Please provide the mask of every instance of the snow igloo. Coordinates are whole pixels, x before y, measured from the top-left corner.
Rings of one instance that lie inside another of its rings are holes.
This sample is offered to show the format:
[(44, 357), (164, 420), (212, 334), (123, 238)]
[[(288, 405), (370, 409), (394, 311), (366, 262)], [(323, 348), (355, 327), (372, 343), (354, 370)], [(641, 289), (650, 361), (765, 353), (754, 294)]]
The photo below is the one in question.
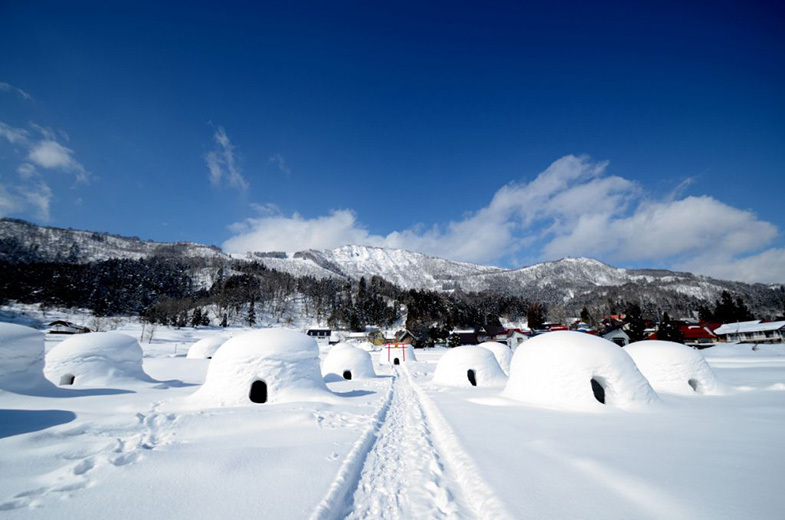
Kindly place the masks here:
[(414, 353), (414, 349), (411, 344), (384, 344), (378, 355), (378, 363), (382, 365), (399, 365), (405, 362), (416, 361), (416, 357)]
[(478, 344), (478, 346), (488, 350), (493, 354), (497, 362), (505, 374), (505, 375), (509, 375), (511, 359), (513, 354), (510, 348), (505, 344), (494, 341), (489, 341)]
[(639, 369), (656, 391), (661, 392), (689, 395), (699, 394), (718, 395), (725, 393), (726, 387), (717, 377), (702, 355), (690, 347), (677, 343), (659, 340), (649, 340), (632, 343), (624, 347), (624, 351), (631, 357)]
[(476, 387), (502, 386), (506, 383), (507, 378), (498, 363), (493, 353), (489, 350), (480, 346), (460, 346), (445, 352), (438, 361), (433, 378), (433, 382), (444, 386), (461, 387)]
[(227, 338), (222, 336), (211, 336), (213, 337), (204, 338), (194, 343), (189, 349), (186, 356), (189, 359), (211, 359), (220, 346), (224, 344), (227, 340)]
[(44, 334), (32, 328), (20, 325), (7, 323), (0, 323), (0, 389), (16, 393), (27, 393), (43, 389), (52, 389), (51, 383), (44, 377), (45, 343)]
[(303, 401), (329, 401), (334, 397), (327, 387), (322, 377), (319, 361), (319, 346), (313, 338), (296, 331), (285, 329), (264, 329), (241, 334), (228, 340), (216, 351), (208, 368), (204, 384), (189, 398), (191, 402), (208, 407), (232, 406)]
[(143, 352), (137, 340), (127, 335), (115, 332), (97, 332), (73, 335), (56, 346), (46, 355), (46, 364), (43, 372), (49, 380), (59, 386), (102, 386), (118, 382), (139, 381), (151, 382), (153, 381), (144, 371), (142, 366)]
[(325, 358), (322, 368), (322, 373), (326, 379), (343, 379), (347, 380), (356, 379), (363, 379), (375, 377), (371, 356), (367, 351), (361, 349), (345, 343), (340, 343), (333, 346)]
[(542, 334), (527, 341), (517, 349), (512, 358), (510, 376), (503, 394), (507, 397), (538, 406), (577, 411), (597, 411), (605, 405), (627, 409), (641, 408), (659, 401), (659, 397), (628, 354), (614, 343), (589, 334), (571, 331), (556, 331)]

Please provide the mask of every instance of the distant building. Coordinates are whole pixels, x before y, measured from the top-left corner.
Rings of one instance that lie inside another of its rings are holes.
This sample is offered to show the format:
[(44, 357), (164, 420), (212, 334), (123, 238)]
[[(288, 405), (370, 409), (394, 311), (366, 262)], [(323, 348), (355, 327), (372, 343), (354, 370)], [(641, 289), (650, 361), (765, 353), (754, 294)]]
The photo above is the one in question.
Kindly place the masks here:
[(721, 341), (740, 343), (783, 343), (785, 339), (785, 321), (765, 322), (758, 320), (753, 321), (725, 324), (713, 331)]
[(330, 341), (331, 334), (332, 332), (330, 328), (310, 328), (306, 330), (306, 335), (313, 337), (318, 343), (327, 345)]
[(508, 329), (505, 343), (513, 351), (524, 342), (530, 338), (531, 334), (524, 332), (520, 329)]
[(57, 320), (48, 324), (50, 334), (73, 334), (88, 333), (92, 331), (89, 328), (75, 324), (71, 322), (61, 320)]
[(478, 332), (474, 329), (455, 329), (450, 332), (450, 336), (457, 336), (458, 340), (458, 345), (476, 345), (480, 343), (479, 338)]
[(616, 328), (602, 335), (603, 338), (614, 343), (615, 343), (621, 347), (627, 346), (630, 342), (630, 338), (628, 334), (621, 328)]

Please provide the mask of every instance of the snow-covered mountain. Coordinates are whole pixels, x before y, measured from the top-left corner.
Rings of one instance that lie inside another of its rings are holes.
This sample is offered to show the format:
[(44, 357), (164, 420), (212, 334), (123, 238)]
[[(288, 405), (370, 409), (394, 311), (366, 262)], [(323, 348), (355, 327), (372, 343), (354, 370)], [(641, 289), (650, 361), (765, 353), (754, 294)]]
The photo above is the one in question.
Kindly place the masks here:
[(118, 258), (138, 259), (155, 255), (177, 258), (205, 258), (227, 262), (232, 259), (260, 262), (268, 268), (294, 275), (354, 280), (378, 276), (405, 289), (425, 289), (439, 291), (489, 292), (525, 296), (530, 299), (555, 304), (580, 304), (606, 299), (622, 299), (637, 300), (645, 296), (651, 301), (676, 298), (714, 301), (723, 289), (741, 295), (753, 305), (775, 308), (781, 298), (773, 293), (782, 292), (780, 287), (718, 280), (695, 274), (662, 270), (633, 270), (614, 267), (590, 258), (569, 258), (537, 264), (519, 269), (508, 269), (451, 261), (406, 250), (350, 245), (330, 250), (308, 250), (290, 254), (275, 252), (256, 252), (245, 255), (226, 255), (218, 247), (187, 243), (161, 243), (101, 233), (39, 226), (15, 219), (1, 219), (0, 224), (0, 259), (11, 261), (53, 261), (86, 262)]
[(62, 261), (82, 263), (112, 259), (138, 259), (156, 256), (187, 258), (229, 258), (219, 248), (186, 242), (168, 243), (144, 241), (136, 237), (128, 237), (96, 232), (40, 226), (22, 220), (12, 219), (0, 219), (0, 258), (12, 261)]

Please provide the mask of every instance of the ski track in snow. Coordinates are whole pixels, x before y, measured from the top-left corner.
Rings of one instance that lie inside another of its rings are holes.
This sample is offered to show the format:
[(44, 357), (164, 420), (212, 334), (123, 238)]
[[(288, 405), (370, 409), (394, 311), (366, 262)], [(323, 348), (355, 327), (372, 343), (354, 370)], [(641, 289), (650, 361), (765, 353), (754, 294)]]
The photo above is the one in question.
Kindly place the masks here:
[(158, 413), (156, 409), (160, 403), (156, 403), (148, 414), (138, 413), (131, 417), (131, 421), (122, 420), (120, 424), (108, 425), (86, 421), (78, 425), (41, 433), (33, 437), (33, 442), (39, 442), (44, 450), (48, 450), (52, 438), (72, 439), (76, 437), (80, 438), (82, 448), (75, 450), (72, 443), (68, 443), (69, 447), (57, 456), (65, 463), (61, 467), (37, 479), (41, 485), (35, 488), (15, 494), (12, 498), (0, 501), (0, 511), (14, 509), (39, 507), (44, 499), (51, 495), (57, 495), (63, 498), (70, 498), (73, 492), (93, 486), (93, 473), (100, 468), (121, 467), (138, 461), (146, 450), (151, 450), (171, 442), (172, 427), (176, 419), (176, 415)]
[(416, 518), (445, 519), (506, 518), (510, 517), (488, 486), (477, 477), (473, 464), (458, 443), (448, 425), (426, 395), (418, 388), (404, 365), (399, 368), (384, 403), (377, 413), (370, 427), (355, 445), (331, 490), (312, 516), (312, 520), (337, 518), (358, 519), (407, 519)]

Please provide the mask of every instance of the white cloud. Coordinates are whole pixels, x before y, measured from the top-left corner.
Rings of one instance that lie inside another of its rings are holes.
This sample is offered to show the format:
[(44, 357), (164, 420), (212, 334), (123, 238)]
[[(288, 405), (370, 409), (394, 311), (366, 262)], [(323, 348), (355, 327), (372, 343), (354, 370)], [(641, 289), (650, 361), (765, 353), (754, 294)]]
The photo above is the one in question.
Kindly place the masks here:
[(350, 210), (334, 211), (327, 216), (307, 219), (297, 214), (289, 217), (278, 214), (249, 219), (230, 228), (236, 235), (223, 245), (228, 251), (271, 250), (293, 251), (311, 248), (331, 248), (347, 244), (361, 244), (409, 249), (450, 259), (481, 263), (493, 263), (523, 256), (531, 261), (573, 256), (591, 256), (616, 264), (650, 262), (655, 266), (681, 269), (738, 280), (785, 281), (783, 249), (768, 249), (779, 233), (775, 225), (759, 220), (752, 211), (738, 209), (708, 196), (681, 196), (692, 179), (682, 183), (660, 201), (650, 197), (644, 187), (628, 179), (607, 175), (607, 163), (570, 155), (557, 160), (530, 182), (507, 184), (497, 191), (487, 206), (445, 225), (419, 226), (382, 235), (369, 233)]
[(50, 216), (50, 204), (53, 194), (49, 186), (43, 181), (39, 181), (34, 183), (29, 183), (19, 186), (7, 186), (0, 184), (0, 217), (15, 214), (31, 213), (43, 221), (49, 220)]
[(26, 145), (29, 141), (29, 131), (22, 129), (13, 127), (3, 122), (0, 122), (0, 136), (6, 139), (11, 145)]
[[(48, 169), (56, 169), (74, 174), (76, 181), (80, 183), (85, 183), (89, 181), (90, 174), (76, 158), (73, 150), (62, 145), (56, 139), (56, 133), (50, 129), (31, 123), (30, 126), (40, 133), (43, 138), (37, 138), (29, 130), (13, 127), (0, 121), (0, 136), (18, 149), (26, 151), (26, 159), (35, 165)], [(16, 169), (23, 177), (31, 173), (33, 165), (24, 163)]]
[(87, 183), (90, 174), (76, 158), (73, 150), (64, 146), (57, 141), (58, 137), (67, 139), (67, 134), (39, 126), (33, 123), (29, 125), (34, 131), (15, 127), (0, 121), (0, 137), (9, 143), (19, 156), (24, 157), (24, 161), (16, 167), (18, 181), (12, 184), (7, 182), (0, 186), (0, 216), (31, 214), (46, 222), (50, 217), (50, 205), (54, 195), (38, 167), (47, 170), (58, 170), (73, 174), (78, 183)]
[(277, 153), (270, 157), (269, 162), (275, 164), (280, 171), (287, 175), (287, 176), (291, 174), (291, 170), (286, 163), (286, 162), (282, 155)]
[(209, 152), (205, 157), (205, 161), (209, 171), (210, 182), (215, 186), (220, 186), (224, 180), (232, 187), (244, 191), (248, 190), (249, 185), (236, 162), (234, 154), (234, 147), (228, 137), (223, 127), (218, 127), (213, 136), (216, 145), (215, 149)]
[(16, 93), (20, 97), (26, 100), (34, 100), (30, 94), (19, 88), (4, 82), (0, 82), (0, 92), (9, 92)]

